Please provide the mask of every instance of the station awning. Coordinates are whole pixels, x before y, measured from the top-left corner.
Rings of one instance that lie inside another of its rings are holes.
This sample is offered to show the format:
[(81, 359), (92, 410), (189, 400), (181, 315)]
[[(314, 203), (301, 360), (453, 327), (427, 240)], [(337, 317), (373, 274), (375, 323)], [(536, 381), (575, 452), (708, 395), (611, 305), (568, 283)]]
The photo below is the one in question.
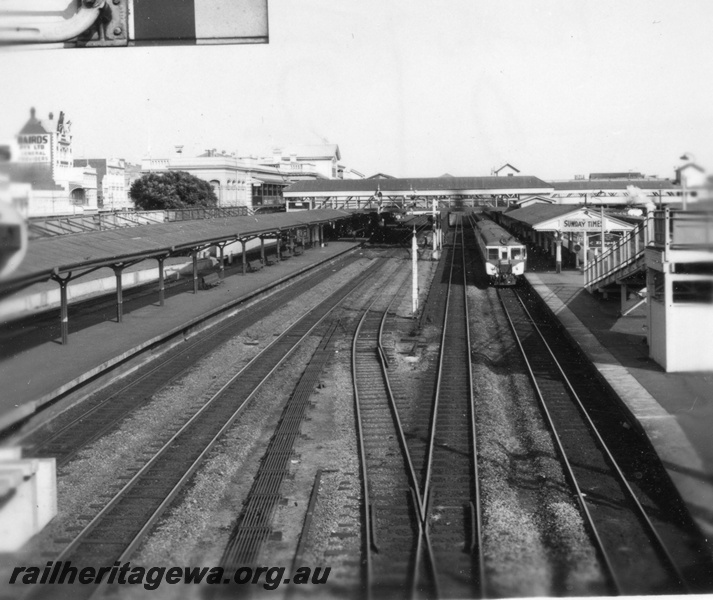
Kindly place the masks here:
[(99, 231), (31, 240), (25, 258), (16, 270), (0, 283), (0, 294), (8, 293), (31, 284), (49, 279), (53, 276), (171, 254), (180, 254), (194, 249), (232, 240), (256, 237), (268, 233), (316, 224), (323, 224), (350, 216), (351, 212), (342, 210), (320, 209), (320, 210), (227, 217), (146, 225), (106, 231)]

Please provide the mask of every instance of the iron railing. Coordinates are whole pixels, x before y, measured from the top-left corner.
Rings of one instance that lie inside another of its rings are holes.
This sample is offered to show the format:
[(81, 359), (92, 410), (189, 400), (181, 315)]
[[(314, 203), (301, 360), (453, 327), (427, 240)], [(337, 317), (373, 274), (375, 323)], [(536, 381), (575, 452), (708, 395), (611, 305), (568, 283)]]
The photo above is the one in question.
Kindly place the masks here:
[(597, 284), (606, 284), (612, 278), (628, 274), (645, 265), (645, 248), (655, 247), (664, 251), (665, 258), (671, 250), (713, 250), (713, 213), (704, 211), (678, 211), (667, 208), (649, 213), (643, 222), (623, 237), (618, 243), (599, 255), (588, 261), (584, 269), (584, 285), (589, 288)]
[(35, 239), (62, 235), (66, 235), (161, 223), (228, 217), (245, 216), (253, 213), (251, 208), (244, 206), (234, 207), (195, 208), (145, 211), (123, 211), (56, 217), (31, 218), (28, 223), (29, 235), (30, 239)]

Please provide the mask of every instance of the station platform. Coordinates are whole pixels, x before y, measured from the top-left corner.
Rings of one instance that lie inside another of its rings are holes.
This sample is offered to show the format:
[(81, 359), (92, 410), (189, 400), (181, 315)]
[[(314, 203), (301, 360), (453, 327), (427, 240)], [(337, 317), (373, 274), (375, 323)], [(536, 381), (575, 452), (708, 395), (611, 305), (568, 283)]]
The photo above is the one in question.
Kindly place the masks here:
[[(646, 339), (646, 306), (642, 305), (626, 316), (621, 316), (620, 298), (606, 300), (584, 290), (582, 273), (577, 270), (565, 270), (560, 273), (549, 271), (528, 272), (525, 276), (534, 290), (547, 304), (574, 340), (591, 360), (648, 437), (673, 482), (707, 540), (713, 554), (713, 407), (713, 372), (681, 373), (667, 373), (649, 357)], [(702, 324), (702, 336), (706, 327)]]
[(158, 306), (158, 291), (147, 301), (131, 306), (124, 305), (123, 322), (117, 323), (110, 306), (105, 310), (103, 319), (70, 317), (69, 343), (64, 347), (56, 338), (24, 345), (20, 335), (13, 343), (12, 353), (4, 353), (0, 365), (0, 381), (2, 385), (0, 396), (0, 432), (34, 413), (43, 406), (109, 367), (130, 359), (161, 341), (187, 335), (207, 319), (270, 288), (280, 285), (296, 275), (358, 248), (360, 244), (349, 242), (331, 242), (324, 247), (314, 247), (301, 254), (245, 275), (237, 268), (227, 270), (223, 284), (208, 290), (201, 290), (196, 294), (189, 291), (168, 296), (163, 307)]

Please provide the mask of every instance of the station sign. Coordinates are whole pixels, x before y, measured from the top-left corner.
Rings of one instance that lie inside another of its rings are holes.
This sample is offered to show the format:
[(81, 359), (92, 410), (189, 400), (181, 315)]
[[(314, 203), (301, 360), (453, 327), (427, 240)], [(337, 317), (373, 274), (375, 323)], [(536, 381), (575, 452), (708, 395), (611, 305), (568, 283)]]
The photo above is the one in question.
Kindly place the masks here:
[(561, 231), (601, 231), (602, 223), (601, 219), (583, 218), (569, 218), (562, 221)]
[(601, 213), (587, 208), (579, 208), (558, 217), (545, 220), (533, 225), (534, 231), (558, 231), (562, 233), (588, 232), (601, 233), (602, 229), (609, 231), (627, 231), (633, 228), (632, 224), (611, 217), (605, 214), (603, 223)]

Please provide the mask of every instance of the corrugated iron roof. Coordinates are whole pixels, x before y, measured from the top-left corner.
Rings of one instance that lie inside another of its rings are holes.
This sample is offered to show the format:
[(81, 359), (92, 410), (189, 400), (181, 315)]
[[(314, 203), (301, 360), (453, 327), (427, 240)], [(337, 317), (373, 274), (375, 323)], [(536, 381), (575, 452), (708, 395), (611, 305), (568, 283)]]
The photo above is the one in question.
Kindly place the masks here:
[(616, 190), (624, 190), (631, 186), (641, 189), (677, 189), (677, 186), (669, 180), (657, 179), (597, 179), (591, 180), (556, 181), (549, 184), (557, 191), (583, 191)]
[(526, 207), (517, 209), (503, 213), (503, 216), (522, 222), (533, 225), (573, 212), (580, 210), (583, 206), (565, 205), (534, 204)]
[(391, 193), (408, 194), (412, 190), (418, 193), (433, 191), (453, 192), (464, 191), (493, 191), (509, 189), (537, 189), (543, 191), (552, 189), (552, 185), (534, 176), (517, 176), (507, 177), (487, 176), (485, 177), (446, 177), (424, 178), (407, 178), (352, 180), (320, 180), (295, 182), (283, 191), (285, 195), (292, 193), (306, 195), (310, 193), (337, 192), (357, 192), (374, 193), (378, 186), (383, 194)]
[(20, 287), (48, 279), (55, 273), (59, 274), (77, 271), (156, 256), (170, 252), (176, 253), (196, 247), (237, 238), (245, 238), (306, 225), (323, 223), (352, 215), (348, 211), (328, 209), (265, 214), (251, 216), (229, 217), (157, 224), (33, 240), (29, 244), (27, 255), (16, 271), (0, 284), (0, 290)]

